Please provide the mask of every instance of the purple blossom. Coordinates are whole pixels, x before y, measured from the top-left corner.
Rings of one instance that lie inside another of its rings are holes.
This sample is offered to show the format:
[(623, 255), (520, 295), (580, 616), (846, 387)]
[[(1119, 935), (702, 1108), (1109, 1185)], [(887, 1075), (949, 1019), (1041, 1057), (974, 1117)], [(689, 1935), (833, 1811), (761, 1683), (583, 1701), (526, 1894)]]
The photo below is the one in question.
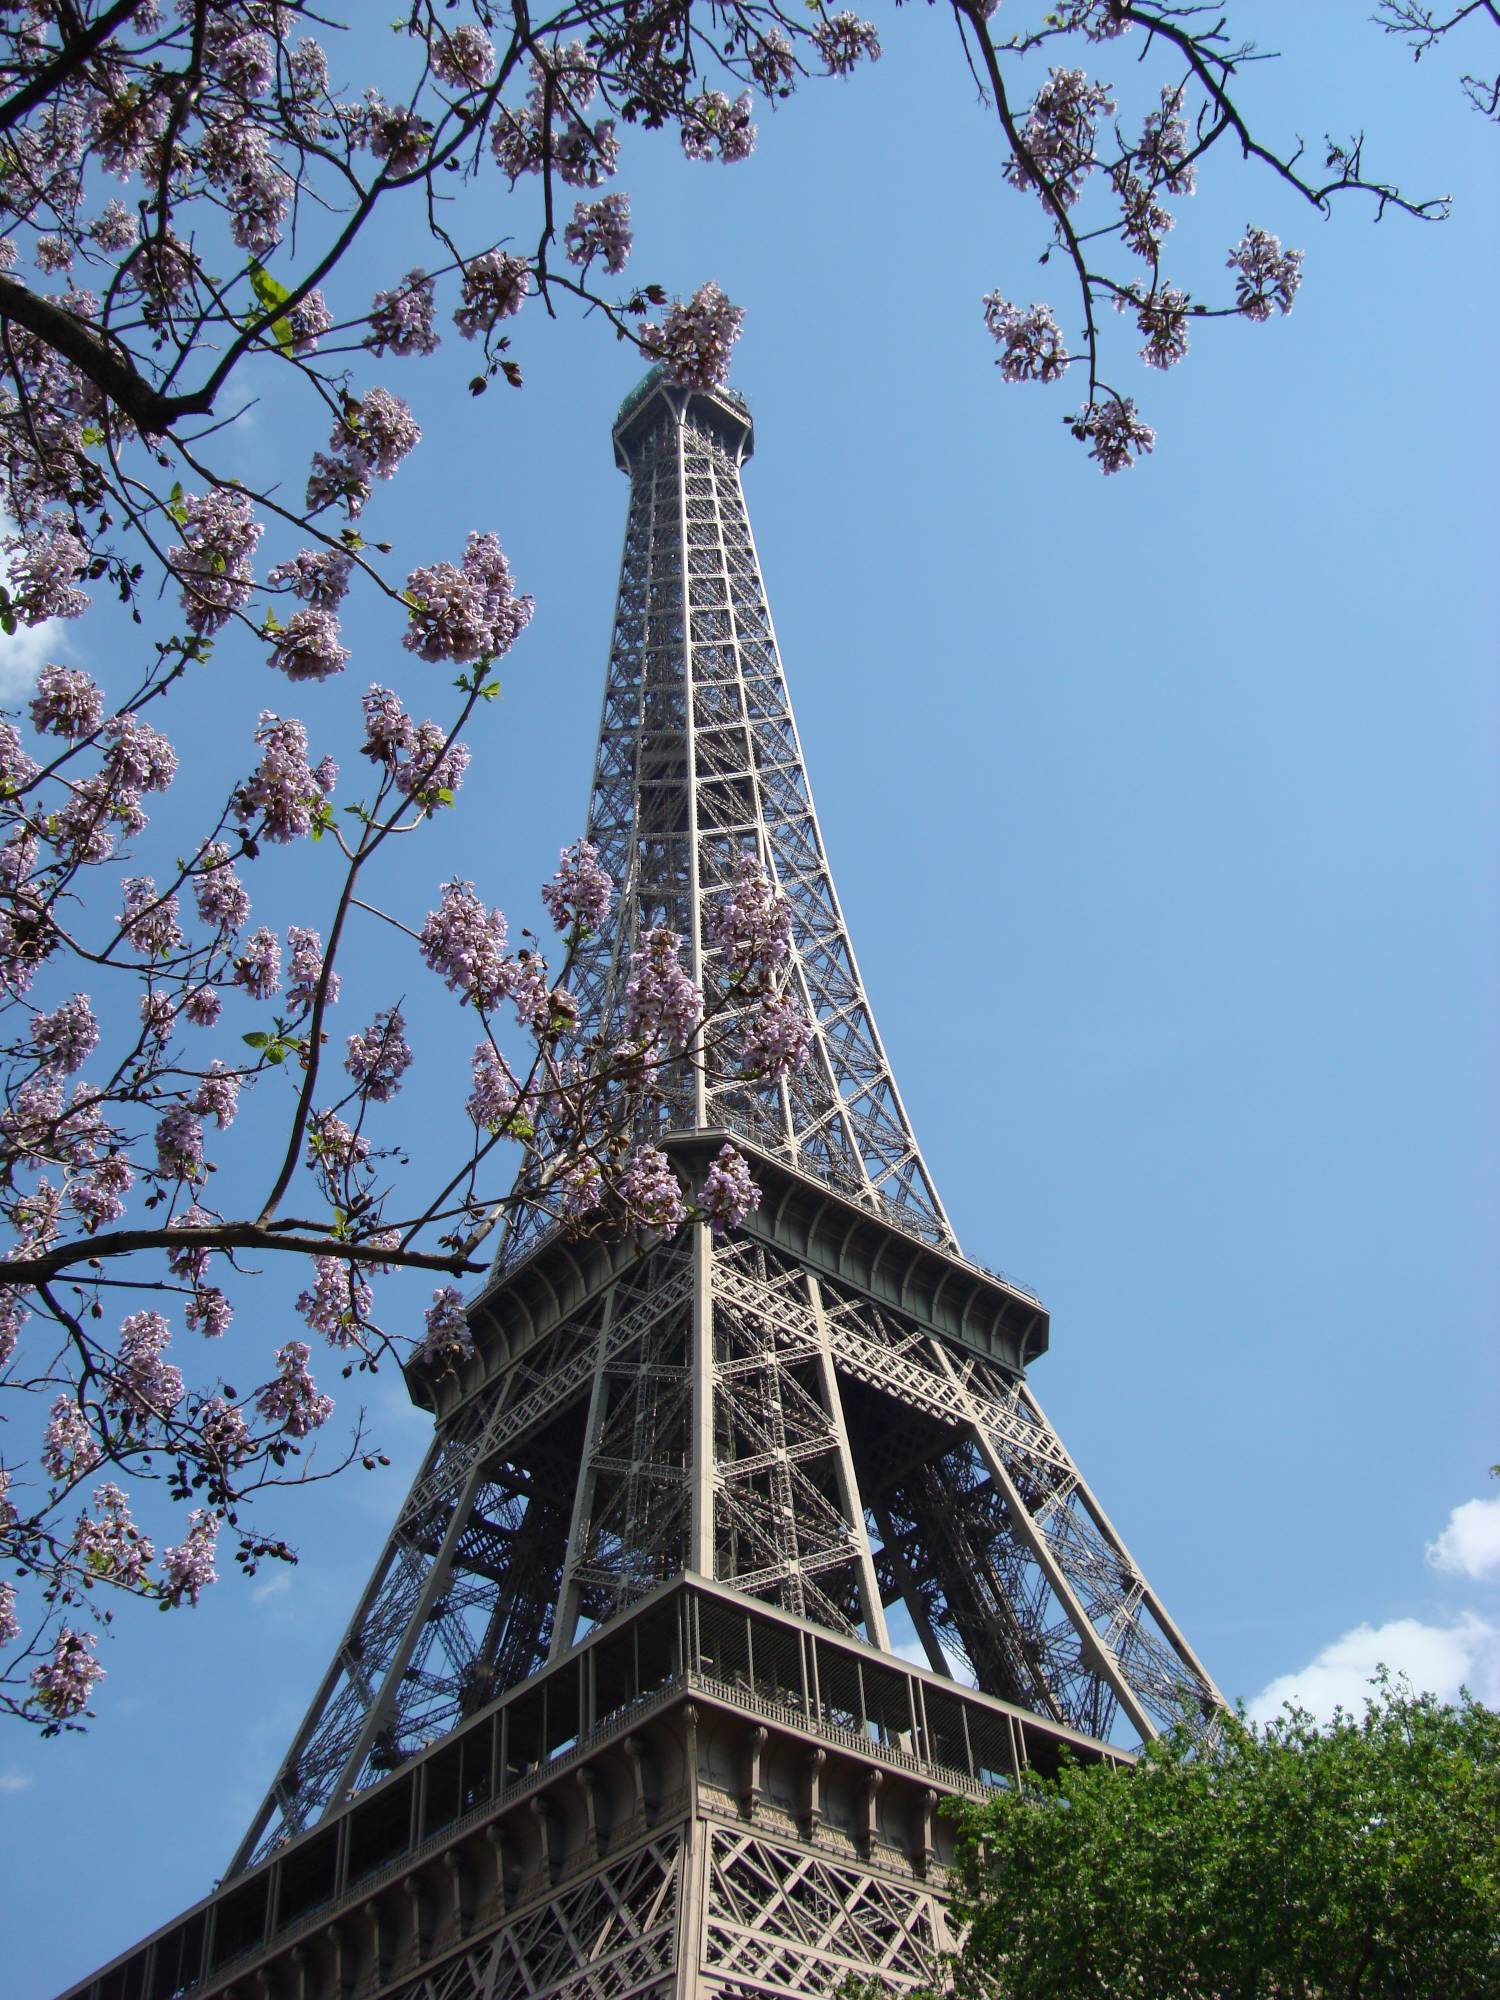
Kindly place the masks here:
[(375, 91), (367, 93), (369, 105), (367, 117), (368, 142), (375, 157), (386, 162), (390, 175), (399, 177), (414, 173), (421, 167), (430, 145), (431, 133), (427, 121), (403, 105), (386, 107)]
[(241, 987), (256, 1001), (264, 1000), (281, 987), (281, 949), (275, 933), (262, 925), (248, 940), (243, 951), (234, 961), (233, 983)]
[(147, 1037), (159, 1043), (165, 1042), (171, 1034), (176, 1019), (176, 1009), (170, 992), (149, 988), (140, 996), (139, 1009), (143, 1032)]
[(217, 930), (231, 935), (241, 930), (249, 918), (251, 905), (248, 893), (232, 870), (229, 849), (221, 843), (213, 842), (204, 847), (198, 858), (192, 878), (193, 892), (200, 920)]
[(626, 1032), (647, 1041), (665, 1040), (669, 1045), (682, 1046), (691, 1040), (703, 1017), (703, 995), (679, 962), (682, 939), (675, 933), (659, 928), (646, 932), (642, 947), (632, 955), (630, 976), (626, 985)]
[(494, 1133), (507, 1129), (516, 1117), (520, 1095), (520, 1085), (502, 1056), (489, 1043), (480, 1043), (475, 1048), (472, 1060), (473, 1087), (466, 1106), (469, 1116), (479, 1128)]
[(30, 1675), (34, 1703), (55, 1723), (64, 1722), (86, 1710), (93, 1688), (106, 1677), (106, 1672), (93, 1657), (94, 1637), (63, 1626), (59, 1632), (50, 1659), (32, 1668)]
[(439, 909), (428, 914), (417, 940), (424, 963), (443, 978), (447, 986), (480, 1009), (492, 1008), (513, 989), (516, 976), (515, 962), (506, 956), (507, 926), (503, 913), (493, 908), (487, 910), (474, 891), (473, 882), (453, 880), (441, 886)]
[(321, 1171), (329, 1178), (361, 1165), (369, 1158), (370, 1146), (367, 1140), (353, 1131), (338, 1115), (330, 1110), (312, 1112), (307, 1128), (309, 1168)]
[(719, 1237), (741, 1225), (748, 1214), (759, 1208), (761, 1196), (744, 1158), (732, 1144), (726, 1143), (712, 1162), (698, 1195), (698, 1205), (714, 1236)]
[(209, 121), (198, 149), (198, 160), (209, 181), (222, 190), (230, 213), (230, 233), (235, 244), (261, 258), (279, 243), (282, 223), (292, 194), (292, 181), (276, 161), (267, 131), (242, 119)]
[[(191, 1244), (168, 1251), (168, 1267), (173, 1274), (198, 1286), (206, 1273), (211, 1252), (206, 1246)], [(170, 1230), (213, 1227), (215, 1218), (195, 1202), (190, 1207), (168, 1224)]]
[(452, 1286), (434, 1290), (432, 1303), (425, 1315), (426, 1334), (411, 1357), (414, 1364), (452, 1370), (472, 1356), (475, 1350), (461, 1295)]
[(314, 1257), (314, 1283), (312, 1289), (300, 1292), (295, 1306), (311, 1329), (337, 1348), (347, 1347), (355, 1340), (372, 1307), (373, 1297), (370, 1286), (356, 1266), (331, 1256)]
[(1164, 371), (1182, 360), (1190, 349), (1187, 325), (1189, 296), (1172, 285), (1164, 285), (1155, 294), (1141, 303), (1137, 316), (1138, 329), (1148, 337), (1139, 356), (1147, 365)]
[[(287, 937), (290, 954), (289, 981), (287, 996), (289, 1006), (298, 1011), (310, 1010), (315, 1002), (318, 985), (323, 976), (324, 960), (321, 936), (317, 930), (295, 925), (288, 928)], [(335, 1004), (340, 996), (341, 977), (333, 971), (327, 978), (326, 1004)]]
[(124, 1153), (115, 1152), (96, 1161), (86, 1171), (76, 1172), (68, 1187), (69, 1204), (88, 1233), (120, 1219), (125, 1212), (127, 1196), (134, 1181), (134, 1170)]
[(0, 717), (0, 794), (13, 796), (30, 784), (39, 775), (39, 767), (23, 750), (19, 731), (8, 721)]
[(321, 765), (316, 772), (308, 766), (306, 729), (297, 719), (283, 719), (268, 711), (262, 711), (255, 740), (262, 748), (262, 759), (256, 770), (233, 794), (233, 807), (269, 840), (286, 845), (311, 831), (314, 811), (332, 787)]
[(123, 713), (109, 719), (104, 732), (108, 745), (104, 762), (104, 774), (112, 788), (124, 788), (130, 791), (164, 794), (170, 787), (177, 769), (176, 753), (166, 737), (130, 713)]
[(671, 380), (680, 387), (707, 391), (716, 388), (728, 377), (732, 345), (740, 338), (744, 310), (732, 304), (717, 284), (708, 281), (687, 302), (673, 304), (659, 329), (644, 321), (638, 325), (638, 337), (643, 352), (664, 365)]
[(0, 1286), (0, 1369), (4, 1368), (13, 1356), (21, 1329), (31, 1315), (19, 1292), (11, 1286)]
[(1107, 403), (1087, 405), (1070, 423), (1074, 437), (1090, 444), (1089, 456), (1098, 462), (1106, 476), (1128, 468), (1135, 462), (1132, 454), (1149, 453), (1154, 447), (1155, 431), (1139, 419), (1133, 399), (1112, 398)]
[(361, 753), (394, 771), (401, 756), (410, 752), (415, 738), (415, 726), (405, 712), (398, 696), (393, 691), (374, 683), (361, 699), (365, 720), (365, 738)]
[(148, 957), (167, 956), (182, 946), (184, 939), (177, 920), (179, 906), (176, 894), (158, 896), (153, 877), (126, 878), (122, 884), (124, 907), (117, 919), (124, 937), (139, 951)]
[(530, 288), (531, 272), (527, 261), (500, 251), (492, 251), (468, 262), (464, 267), (462, 285), (462, 303), (454, 315), (455, 324), (466, 339), (489, 333), (500, 320), (512, 317), (520, 311)]
[(879, 60), (882, 52), (878, 34), (872, 23), (861, 20), (853, 11), (846, 10), (831, 18), (814, 23), (811, 29), (811, 37), (831, 74), (849, 74), (863, 56), (872, 62)]
[(575, 1162), (560, 1175), (556, 1184), (559, 1198), (559, 1212), (565, 1222), (577, 1222), (600, 1208), (604, 1187), (600, 1168), (594, 1160), (585, 1158)]
[(377, 1011), (368, 1031), (348, 1037), (345, 1068), (366, 1097), (378, 1102), (388, 1102), (400, 1089), (402, 1076), (413, 1060), (411, 1051), (406, 1041), (404, 1018), (399, 1008)]
[(212, 1339), (221, 1337), (227, 1330), (233, 1318), (233, 1309), (225, 1294), (217, 1287), (200, 1287), (193, 1292), (184, 1307), (184, 1318), (189, 1330), (200, 1332), (204, 1338)]
[(607, 917), (613, 894), (613, 880), (599, 863), (597, 850), (588, 840), (581, 840), (561, 851), (560, 866), (555, 877), (541, 888), (542, 899), (558, 931), (565, 932), (576, 927), (583, 933), (596, 932), (601, 929)]
[(470, 761), (470, 751), (460, 740), (449, 743), (442, 728), (429, 719), (412, 728), (409, 758), (394, 767), (395, 782), (399, 791), (413, 803), (429, 813), (451, 803), (461, 785)]
[(0, 1646), (8, 1646), (19, 1638), (21, 1630), (19, 1619), (16, 1614), (16, 1597), (14, 1587), (6, 1582), (0, 1582)]
[(1049, 193), (1066, 208), (1075, 204), (1094, 165), (1095, 118), (1116, 108), (1106, 86), (1091, 82), (1083, 70), (1055, 68), (1038, 91), (1022, 131), (1027, 158), (1011, 160), (1004, 177), (1019, 189), (1037, 188), (1045, 204)]
[(300, 356), (309, 355), (315, 352), (323, 335), (331, 331), (334, 322), (321, 290), (313, 289), (286, 314), (291, 336), (289, 345), (291, 353)]
[(76, 740), (92, 735), (100, 726), (103, 714), (103, 693), (85, 672), (55, 664), (42, 666), (38, 676), (36, 693), (30, 704), (32, 726), (39, 732)]
[(192, 1111), (204, 1117), (213, 1116), (219, 1129), (225, 1129), (234, 1122), (242, 1079), (238, 1072), (228, 1069), (216, 1059), (200, 1082), (191, 1102)]
[(1253, 321), (1264, 322), (1270, 318), (1274, 309), (1289, 314), (1300, 284), (1304, 252), (1297, 250), (1283, 252), (1278, 238), (1259, 228), (1250, 227), (1227, 259), (1227, 267), (1236, 271), (1236, 310)]
[(211, 986), (204, 985), (192, 989), (185, 998), (182, 1009), (183, 1015), (189, 1024), (200, 1027), (213, 1027), (217, 1022), (223, 1007), (220, 994)]
[(126, 1494), (110, 1481), (96, 1488), (92, 1499), (97, 1515), (80, 1514), (73, 1540), (73, 1552), (90, 1575), (126, 1589), (138, 1589), (146, 1582), (148, 1569), (155, 1553), (153, 1544), (133, 1523)]
[(618, 1192), (631, 1221), (669, 1236), (675, 1234), (687, 1218), (688, 1211), (681, 1187), (666, 1155), (657, 1148), (642, 1145), (619, 1181)]
[(32, 529), (0, 540), (8, 573), (10, 595), (15, 614), (22, 624), (37, 625), (52, 617), (67, 619), (78, 617), (90, 607), (89, 595), (73, 586), (89, 567), (89, 554), (83, 543), (65, 522), (50, 515)]
[(90, 1423), (76, 1401), (62, 1394), (53, 1403), (43, 1435), (40, 1457), (44, 1469), (57, 1481), (70, 1481), (84, 1475), (100, 1463), (102, 1454)]
[(742, 854), (737, 862), (732, 888), (705, 913), (704, 932), (708, 942), (722, 949), (727, 971), (736, 984), (755, 988), (772, 980), (788, 956), (791, 932), (791, 911), (753, 855)]
[(594, 189), (613, 176), (618, 166), (619, 148), (613, 120), (602, 120), (595, 126), (573, 117), (552, 135), (552, 158), (560, 179), (568, 186)]
[(479, 89), (494, 75), (496, 60), (494, 48), (488, 37), (478, 26), (464, 24), (453, 28), (436, 28), (429, 46), (432, 71), (439, 81), (456, 90)]
[(503, 654), (530, 621), (534, 604), (529, 596), (515, 597), (510, 569), (496, 537), (491, 533), (470, 532), (460, 569), (444, 561), (415, 570), (408, 576), (409, 628), (403, 636), (403, 646), (426, 660), (464, 663)]
[(327, 610), (310, 608), (294, 613), (286, 625), (272, 634), (271, 666), (283, 672), (291, 681), (324, 680), (342, 671), (350, 656), (349, 650), (340, 644), (338, 620)]
[(1187, 128), (1182, 116), (1184, 93), (1182, 85), (1162, 87), (1160, 109), (1146, 116), (1140, 143), (1134, 156), (1153, 188), (1160, 185), (1173, 195), (1192, 195), (1196, 184), (1196, 163), (1189, 157), (1190, 143)]
[(179, 1606), (185, 1598), (190, 1605), (196, 1605), (202, 1590), (219, 1580), (213, 1565), (220, 1516), (211, 1510), (194, 1509), (189, 1516), (189, 1529), (182, 1545), (164, 1550), (162, 1559), (164, 1574), (163, 1598), (166, 1605)]
[(1049, 306), (1035, 303), (1025, 312), (1008, 302), (997, 290), (983, 299), (985, 326), (1004, 351), (998, 361), (1004, 380), (1014, 382), (1038, 380), (1049, 384), (1064, 375), (1069, 359), (1063, 338)]
[(343, 452), (366, 471), (385, 481), (393, 477), (403, 459), (419, 443), (422, 433), (405, 401), (386, 390), (378, 387), (367, 392), (361, 400), (349, 399), (329, 439), (333, 450)]
[(155, 1135), (158, 1172), (166, 1178), (196, 1181), (205, 1176), (202, 1125), (188, 1105), (176, 1105), (167, 1111), (157, 1123)]
[[(681, 115), (680, 137), (684, 154), (693, 161), (710, 161), (716, 156), (727, 165), (746, 159), (753, 153), (758, 129), (751, 120), (751, 98), (747, 91), (733, 102), (721, 91), (709, 89), (683, 103)], [(879, 57), (878, 37), (873, 54)]]
[(135, 242), (138, 234), (138, 222), (117, 197), (111, 197), (105, 203), (100, 213), (89, 225), (88, 234), (101, 250), (116, 253), (129, 249)]
[(120, 1360), (107, 1392), (110, 1403), (127, 1423), (134, 1418), (165, 1418), (182, 1402), (182, 1371), (161, 1358), (173, 1332), (159, 1312), (131, 1312), (120, 1323)]
[(295, 557), (272, 568), (266, 577), (269, 585), (288, 588), (292, 594), (316, 610), (335, 610), (347, 592), (353, 564), (352, 556), (338, 549), (307, 549), (299, 552)]
[(256, 520), (247, 494), (217, 487), (206, 495), (189, 495), (184, 503), (186, 517), (182, 524), (183, 544), (171, 547), (166, 556), (182, 583), (181, 600), (190, 630), (205, 636), (215, 633), (249, 600), (254, 582), (251, 558), (264, 530)]
[(578, 202), (564, 233), (565, 254), (572, 264), (586, 268), (596, 255), (603, 259), (605, 271), (613, 274), (623, 270), (633, 246), (629, 195), (624, 193), (611, 193), (592, 203)]
[(804, 1014), (787, 996), (766, 994), (761, 998), (749, 1016), (744, 1028), (743, 1055), (747, 1071), (769, 1082), (778, 1080), (803, 1067), (811, 1046), (811, 1030)]
[(395, 290), (376, 293), (369, 319), (369, 331), (365, 343), (379, 357), (388, 350), (398, 356), (431, 354), (441, 344), (434, 329), (435, 281), (419, 268), (410, 271)]
[(76, 994), (51, 1013), (38, 1014), (31, 1023), (31, 1039), (41, 1063), (66, 1075), (78, 1071), (99, 1043), (99, 1029), (86, 994)]
[(303, 1341), (289, 1341), (276, 1355), (278, 1374), (257, 1393), (256, 1407), (262, 1417), (290, 1438), (301, 1439), (326, 1422), (334, 1407), (332, 1399), (319, 1392), (307, 1366), (311, 1350)]

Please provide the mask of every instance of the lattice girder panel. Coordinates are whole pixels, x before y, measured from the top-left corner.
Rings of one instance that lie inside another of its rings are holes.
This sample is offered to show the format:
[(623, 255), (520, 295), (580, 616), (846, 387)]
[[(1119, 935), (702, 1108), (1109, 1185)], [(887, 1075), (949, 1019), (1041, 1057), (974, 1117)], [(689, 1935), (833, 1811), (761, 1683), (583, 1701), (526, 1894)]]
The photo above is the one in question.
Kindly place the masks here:
[[(813, 1027), (813, 1055), (792, 1090), (757, 1090), (726, 1082), (671, 1085), (665, 1123), (675, 1131), (728, 1126), (930, 1240), (951, 1243), (952, 1234), (915, 1143), (871, 1015), (824, 856), (742, 493), (738, 460), (714, 404), (662, 389), (656, 418), (630, 442), (631, 497), (587, 832), (620, 892), (606, 926), (580, 950), (573, 979), (582, 1007), (578, 1038), (612, 1040), (620, 1033), (630, 960), (645, 930), (662, 925), (683, 935), (688, 966), (712, 986), (715, 968), (704, 930), (705, 914), (745, 853), (758, 857), (792, 907), (791, 989)], [(536, 1241), (541, 1225), (534, 1218), (513, 1224), (499, 1256), (509, 1266)]]

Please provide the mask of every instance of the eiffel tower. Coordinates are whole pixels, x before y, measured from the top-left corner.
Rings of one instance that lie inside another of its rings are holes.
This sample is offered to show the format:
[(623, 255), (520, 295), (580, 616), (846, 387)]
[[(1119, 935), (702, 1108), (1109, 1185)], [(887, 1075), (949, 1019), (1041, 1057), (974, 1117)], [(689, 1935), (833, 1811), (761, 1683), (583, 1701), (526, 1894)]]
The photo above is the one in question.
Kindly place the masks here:
[(762, 1188), (760, 1210), (720, 1239), (696, 1222), (670, 1240), (570, 1235), (535, 1209), (514, 1227), (469, 1315), (476, 1353), (457, 1374), (407, 1370), (412, 1397), (435, 1416), (434, 1440), (344, 1636), (224, 1882), (210, 1898), (77, 1988), (89, 2000), (170, 2000), (187, 1993), (265, 2000), (548, 2000), (826, 1995), (854, 1973), (901, 1992), (934, 1977), (951, 1939), (944, 1915), (950, 1836), (938, 1805), (1056, 1768), (1059, 1756), (1114, 1757), (1183, 1716), (1210, 1737), (1223, 1704), (1044, 1416), (1026, 1374), (1048, 1343), (1048, 1313), (1027, 1289), (963, 1257), (915, 1140), (876, 1029), (824, 854), (740, 482), (754, 432), (740, 396), (676, 389), (656, 370), (624, 402), (612, 435), (631, 498), (587, 833), (621, 892), (575, 967), (584, 1025), (604, 1030), (619, 1013), (632, 948), (654, 925), (680, 932), (695, 977), (714, 970), (704, 914), (750, 854), (791, 905), (791, 985), (814, 1032), (807, 1065), (772, 1089), (690, 1072), (665, 1105), (659, 1142), (690, 1187), (732, 1135)]

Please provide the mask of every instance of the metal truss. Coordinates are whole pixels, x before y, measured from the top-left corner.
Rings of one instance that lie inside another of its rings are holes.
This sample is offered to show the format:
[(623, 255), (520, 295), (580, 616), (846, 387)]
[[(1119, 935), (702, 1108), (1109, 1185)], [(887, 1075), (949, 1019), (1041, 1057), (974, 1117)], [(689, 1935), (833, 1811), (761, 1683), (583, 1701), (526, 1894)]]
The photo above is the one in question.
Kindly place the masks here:
[[(733, 394), (691, 394), (650, 379), (615, 427), (617, 457), (631, 477), (631, 495), (587, 832), (620, 890), (608, 925), (581, 952), (573, 982), (581, 1004), (580, 1039), (618, 1031), (631, 954), (644, 930), (663, 926), (680, 934), (693, 975), (713, 986), (717, 955), (705, 935), (704, 917), (744, 854), (756, 857), (792, 907), (791, 983), (814, 1034), (805, 1069), (776, 1091), (688, 1071), (669, 1084), (661, 1121), (671, 1130), (723, 1128), (752, 1137), (760, 1146), (927, 1240), (953, 1245), (952, 1232), (913, 1135), (873, 1019), (825, 857), (739, 476), (753, 436), (745, 407)], [(500, 1255), (512, 1263), (547, 1225), (534, 1211), (513, 1227)]]

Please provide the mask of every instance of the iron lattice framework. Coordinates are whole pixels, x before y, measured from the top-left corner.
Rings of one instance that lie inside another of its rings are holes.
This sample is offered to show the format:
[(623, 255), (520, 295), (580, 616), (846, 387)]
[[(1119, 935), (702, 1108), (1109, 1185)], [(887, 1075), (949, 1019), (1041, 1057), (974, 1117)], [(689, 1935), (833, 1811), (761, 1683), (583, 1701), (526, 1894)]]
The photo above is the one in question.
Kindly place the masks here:
[[(530, 1209), (469, 1313), (476, 1351), (458, 1374), (409, 1373), (412, 1392), (437, 1418), (431, 1447), (338, 1650), (221, 1890), (80, 1990), (95, 2000), (159, 2000), (195, 1989), (281, 2000), (399, 1993), (403, 2000), (621, 2000), (634, 1994), (817, 1995), (873, 1971), (899, 1992), (933, 1978), (945, 1948), (943, 1792), (980, 1792), (1071, 1753), (1103, 1757), (1182, 1718), (1209, 1738), (1223, 1704), (1044, 1416), (1024, 1375), (1049, 1333), (1039, 1300), (962, 1257), (916, 1145), (864, 994), (813, 812), (739, 480), (752, 429), (738, 397), (677, 391), (653, 374), (621, 410), (614, 441), (632, 493), (588, 831), (623, 893), (576, 968), (583, 1034), (617, 1026), (631, 951), (649, 927), (679, 931), (692, 973), (713, 984), (704, 912), (747, 852), (770, 874), (793, 910), (792, 979), (815, 1033), (807, 1069), (772, 1092), (684, 1068), (657, 1111), (655, 1137), (691, 1185), (728, 1133), (744, 1147), (764, 1192), (760, 1212), (724, 1241), (695, 1224), (671, 1242), (568, 1238)], [(889, 1620), (900, 1607), (926, 1665), (894, 1652)]]

